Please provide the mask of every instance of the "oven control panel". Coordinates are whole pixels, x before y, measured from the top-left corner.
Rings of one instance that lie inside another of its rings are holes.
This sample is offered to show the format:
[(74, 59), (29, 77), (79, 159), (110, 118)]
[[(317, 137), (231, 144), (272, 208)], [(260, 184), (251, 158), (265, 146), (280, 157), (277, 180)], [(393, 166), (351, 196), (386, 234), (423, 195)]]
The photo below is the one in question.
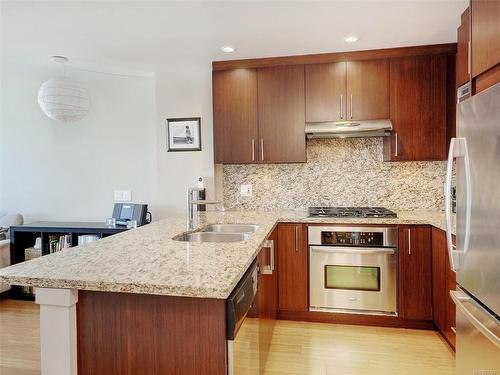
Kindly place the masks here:
[(360, 245), (367, 246), (383, 246), (384, 242), (383, 233), (379, 232), (343, 232), (321, 231), (321, 245), (345, 245), (356, 246)]
[(397, 229), (395, 226), (389, 227), (361, 226), (357, 227), (337, 226), (309, 226), (308, 230), (309, 238), (309, 245), (338, 246), (380, 247), (397, 247)]

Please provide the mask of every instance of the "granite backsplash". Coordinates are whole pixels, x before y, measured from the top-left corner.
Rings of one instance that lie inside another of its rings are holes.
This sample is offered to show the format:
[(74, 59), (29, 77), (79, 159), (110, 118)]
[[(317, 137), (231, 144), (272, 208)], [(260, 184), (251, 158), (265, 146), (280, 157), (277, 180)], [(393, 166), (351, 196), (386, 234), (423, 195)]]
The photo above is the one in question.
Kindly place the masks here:
[[(227, 208), (272, 210), (283, 209), (304, 209), (310, 206), (384, 206), (390, 208), (443, 210), (444, 206), (443, 186), (445, 181), (446, 162), (383, 162), (383, 142), (381, 138), (352, 138), (350, 139), (320, 139), (307, 141), (307, 163), (293, 164), (239, 165), (224, 165), (220, 170), (224, 204)], [(252, 197), (240, 197), (240, 188), (241, 184), (252, 184), (253, 193)]]

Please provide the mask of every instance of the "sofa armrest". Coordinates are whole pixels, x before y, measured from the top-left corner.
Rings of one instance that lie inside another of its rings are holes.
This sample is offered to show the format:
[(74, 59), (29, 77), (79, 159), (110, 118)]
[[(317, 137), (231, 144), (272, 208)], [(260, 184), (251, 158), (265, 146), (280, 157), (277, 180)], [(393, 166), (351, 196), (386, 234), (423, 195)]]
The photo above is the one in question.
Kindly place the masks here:
[(0, 268), (2, 268), (10, 265), (11, 264), (10, 253), (10, 240), (0, 240)]

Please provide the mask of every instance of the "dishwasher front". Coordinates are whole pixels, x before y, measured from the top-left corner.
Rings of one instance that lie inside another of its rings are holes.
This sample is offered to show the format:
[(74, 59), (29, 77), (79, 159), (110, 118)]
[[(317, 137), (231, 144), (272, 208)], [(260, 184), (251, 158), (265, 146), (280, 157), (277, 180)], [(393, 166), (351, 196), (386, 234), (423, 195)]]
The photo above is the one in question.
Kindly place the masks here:
[[(262, 371), (260, 369), (259, 332), (260, 321), (254, 307), (258, 289), (259, 270), (257, 261), (254, 261), (227, 300), (226, 310), (228, 375), (258, 374)], [(248, 313), (252, 310), (251, 314)]]

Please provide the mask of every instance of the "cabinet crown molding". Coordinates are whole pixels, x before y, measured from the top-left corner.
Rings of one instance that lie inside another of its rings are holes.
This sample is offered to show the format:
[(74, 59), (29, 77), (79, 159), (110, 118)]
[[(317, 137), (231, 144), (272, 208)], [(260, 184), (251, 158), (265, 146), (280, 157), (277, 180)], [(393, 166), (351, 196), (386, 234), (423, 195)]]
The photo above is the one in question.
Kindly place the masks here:
[(216, 61), (212, 62), (212, 70), (216, 71), (243, 68), (259, 68), (277, 66), (318, 64), (342, 61), (370, 60), (392, 58), (406, 56), (428, 55), (439, 54), (455, 54), (457, 50), (457, 43), (415, 46), (367, 50), (359, 51), (341, 52), (288, 56), (244, 59), (236, 60)]

